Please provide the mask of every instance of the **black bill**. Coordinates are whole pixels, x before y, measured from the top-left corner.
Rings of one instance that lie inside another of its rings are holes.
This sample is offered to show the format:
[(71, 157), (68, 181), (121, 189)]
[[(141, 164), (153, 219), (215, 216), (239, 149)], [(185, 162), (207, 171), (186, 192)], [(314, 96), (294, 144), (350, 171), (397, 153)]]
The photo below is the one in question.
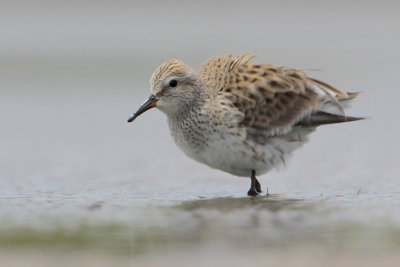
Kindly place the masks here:
[(155, 107), (157, 102), (157, 98), (153, 95), (151, 95), (142, 105), (127, 121), (128, 123), (133, 121), (141, 114), (150, 109)]

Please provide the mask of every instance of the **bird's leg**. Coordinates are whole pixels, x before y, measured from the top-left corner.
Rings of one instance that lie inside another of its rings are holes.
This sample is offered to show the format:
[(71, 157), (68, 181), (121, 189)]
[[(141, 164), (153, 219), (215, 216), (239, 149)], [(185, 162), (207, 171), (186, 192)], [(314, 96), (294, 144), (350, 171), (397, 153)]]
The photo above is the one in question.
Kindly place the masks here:
[(255, 187), (257, 192), (260, 193), (262, 193), (261, 185), (257, 179), (255, 178), (256, 183)]
[[(256, 174), (255, 170), (252, 170), (251, 179), (251, 186), (247, 194), (254, 197), (258, 195), (259, 194), (257, 188), (258, 187), (261, 191), (261, 187), (255, 176)], [(256, 185), (258, 184), (258, 186)]]

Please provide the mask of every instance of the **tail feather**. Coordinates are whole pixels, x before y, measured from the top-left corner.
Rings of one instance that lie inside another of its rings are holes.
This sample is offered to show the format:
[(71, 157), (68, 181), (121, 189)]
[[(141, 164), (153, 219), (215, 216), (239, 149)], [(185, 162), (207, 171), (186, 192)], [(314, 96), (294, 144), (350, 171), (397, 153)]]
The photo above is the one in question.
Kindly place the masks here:
[(314, 84), (336, 98), (336, 99), (347, 98), (348, 98), (348, 94), (344, 91), (331, 85), (324, 82), (316, 79), (314, 78), (310, 78), (310, 80), (314, 82)]
[(303, 120), (298, 123), (297, 125), (307, 127), (316, 127), (321, 125), (339, 123), (361, 120), (365, 119), (366, 118), (359, 117), (341, 116), (343, 115), (334, 114), (321, 111), (319, 111), (312, 114)]
[(346, 92), (348, 96), (345, 98), (340, 98), (337, 100), (342, 101), (351, 100), (357, 97), (360, 93), (361, 92)]
[(329, 107), (329, 110), (324, 110), (328, 112), (339, 113), (341, 113), (344, 117), (345, 115), (344, 109), (340, 102), (340, 99), (346, 99), (348, 98), (348, 94), (346, 92), (339, 89), (319, 80), (313, 78), (309, 78), (309, 79), (314, 87), (315, 86), (317, 91), (320, 90), (324, 93), (325, 102), (324, 105), (325, 106)]
[(321, 125), (339, 123), (360, 120), (365, 119), (360, 117), (350, 117), (345, 115), (344, 109), (347, 108), (354, 98), (355, 98), (361, 93), (355, 92), (346, 92), (342, 90), (324, 82), (313, 78), (309, 78), (311, 82), (326, 94), (326, 100), (320, 108), (319, 110), (312, 113), (297, 124), (302, 126), (309, 127), (316, 127)]

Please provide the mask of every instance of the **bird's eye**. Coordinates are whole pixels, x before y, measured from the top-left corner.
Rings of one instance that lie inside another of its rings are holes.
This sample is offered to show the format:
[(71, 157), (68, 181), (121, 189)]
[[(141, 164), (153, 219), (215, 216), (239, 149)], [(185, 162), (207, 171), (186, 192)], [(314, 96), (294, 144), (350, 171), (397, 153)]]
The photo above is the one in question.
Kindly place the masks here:
[(172, 87), (176, 87), (177, 85), (177, 80), (173, 79), (172, 79), (169, 84), (171, 88)]

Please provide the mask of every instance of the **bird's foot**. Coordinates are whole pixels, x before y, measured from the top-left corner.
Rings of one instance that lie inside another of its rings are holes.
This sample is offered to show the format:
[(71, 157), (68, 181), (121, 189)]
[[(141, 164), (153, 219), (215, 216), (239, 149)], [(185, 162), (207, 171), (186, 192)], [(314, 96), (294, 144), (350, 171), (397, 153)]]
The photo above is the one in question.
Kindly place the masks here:
[(247, 192), (248, 196), (255, 197), (260, 194), (259, 193), (258, 191), (253, 188), (252, 188)]
[(251, 175), (251, 185), (250, 189), (247, 194), (250, 196), (254, 197), (260, 194), (261, 192), (261, 186), (257, 179), (256, 178), (256, 174), (255, 170), (252, 170)]

